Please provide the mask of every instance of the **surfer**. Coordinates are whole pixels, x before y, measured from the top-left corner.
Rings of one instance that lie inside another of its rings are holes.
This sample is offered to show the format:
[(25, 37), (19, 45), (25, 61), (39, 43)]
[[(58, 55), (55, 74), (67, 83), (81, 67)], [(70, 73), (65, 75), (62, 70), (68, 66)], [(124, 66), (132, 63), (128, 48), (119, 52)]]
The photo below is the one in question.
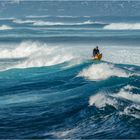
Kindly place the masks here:
[(95, 60), (101, 60), (102, 59), (102, 55), (99, 50), (97, 45), (96, 48), (93, 49), (93, 54), (92, 59)]
[(93, 57), (96, 57), (99, 53), (100, 55), (100, 52), (98, 48), (98, 46), (95, 46), (97, 47), (93, 49)]

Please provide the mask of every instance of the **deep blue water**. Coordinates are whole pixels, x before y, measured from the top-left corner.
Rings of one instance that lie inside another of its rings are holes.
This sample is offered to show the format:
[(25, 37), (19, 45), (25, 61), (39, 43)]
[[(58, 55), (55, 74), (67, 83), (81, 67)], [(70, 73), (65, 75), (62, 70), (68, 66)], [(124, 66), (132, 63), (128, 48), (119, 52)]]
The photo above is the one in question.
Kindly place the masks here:
[[(140, 19), (138, 15), (132, 16), (95, 16), (78, 14), (65, 16), (64, 13), (59, 15), (39, 13), (39, 16), (37, 13), (25, 14), (21, 16), (17, 14), (25, 11), (21, 11), (12, 17), (2, 16), (0, 19), (0, 139), (11, 139), (34, 138), (39, 139), (43, 138), (48, 139), (52, 138), (59, 139), (64, 139), (68, 138), (75, 139), (107, 139), (111, 138), (116, 139), (139, 139), (140, 137), (140, 54)], [(103, 58), (101, 62), (91, 60), (92, 50), (97, 44), (100, 50), (103, 54)], [(23, 2), (22, 5), (27, 4)]]

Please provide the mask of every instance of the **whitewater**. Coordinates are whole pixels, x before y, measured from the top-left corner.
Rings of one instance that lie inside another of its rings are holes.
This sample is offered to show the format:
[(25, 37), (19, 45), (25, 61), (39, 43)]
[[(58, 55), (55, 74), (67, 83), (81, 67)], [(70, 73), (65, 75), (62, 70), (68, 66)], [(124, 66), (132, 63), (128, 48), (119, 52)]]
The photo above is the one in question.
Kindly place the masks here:
[[(65, 15), (40, 15), (33, 13), (30, 15), (26, 14), (21, 16), (0, 18), (0, 94), (0, 138), (5, 139), (140, 139), (140, 133), (140, 54), (140, 22), (138, 18), (129, 17), (125, 17), (118, 21), (118, 17), (96, 17), (88, 15), (79, 16)], [(100, 51), (103, 55), (102, 61), (94, 61), (91, 59), (93, 47), (99, 46)]]

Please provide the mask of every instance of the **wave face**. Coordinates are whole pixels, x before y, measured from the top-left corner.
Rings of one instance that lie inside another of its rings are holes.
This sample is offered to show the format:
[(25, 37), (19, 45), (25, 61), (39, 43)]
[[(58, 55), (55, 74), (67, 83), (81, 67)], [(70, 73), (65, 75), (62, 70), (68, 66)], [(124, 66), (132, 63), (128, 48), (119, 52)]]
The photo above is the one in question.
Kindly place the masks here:
[[(122, 18), (114, 17), (94, 17), (86, 15), (80, 16), (65, 16), (59, 15), (57, 16), (35, 15), (32, 12), (31, 16), (27, 15), (22, 17), (14, 18), (0, 18), (0, 28), (4, 30), (0, 32), (0, 127), (0, 138), (3, 139), (129, 139), (140, 139), (140, 78), (140, 37), (139, 24), (140, 22), (138, 17), (126, 17)], [(95, 61), (91, 60), (92, 50), (98, 44), (100, 51), (103, 55), (102, 61)]]

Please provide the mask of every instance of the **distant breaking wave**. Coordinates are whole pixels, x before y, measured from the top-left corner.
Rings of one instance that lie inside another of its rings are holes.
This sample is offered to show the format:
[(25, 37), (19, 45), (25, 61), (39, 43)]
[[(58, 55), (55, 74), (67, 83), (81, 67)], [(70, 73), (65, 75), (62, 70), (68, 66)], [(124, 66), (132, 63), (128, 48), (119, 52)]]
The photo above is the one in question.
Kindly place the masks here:
[(0, 18), (0, 20), (14, 20), (16, 18), (12, 17), (7, 18), (9, 17), (6, 18), (2, 17), (4, 18)]
[(103, 29), (114, 30), (140, 30), (140, 23), (112, 23), (103, 27), (105, 28)]
[(25, 16), (28, 18), (40, 18), (51, 17), (48, 15), (39, 15), (41, 16), (37, 15), (36, 16), (34, 15)]
[[(83, 25), (101, 25), (101, 28), (108, 30), (140, 30), (140, 23), (112, 23), (108, 24), (103, 22), (98, 22), (89, 20), (82, 22), (55, 22), (42, 20), (36, 19), (23, 19), (25, 20), (19, 19), (14, 19), (13, 21), (14, 23), (23, 24), (33, 24), (35, 26), (58, 26), (56, 25), (61, 26), (76, 26), (80, 25), (78, 26)], [(36, 18), (43, 17), (50, 17), (48, 16), (29, 16), (30, 18), (32, 17)], [(60, 17), (68, 17), (66, 16), (57, 16)], [(88, 16), (84, 16), (84, 17), (89, 18)]]
[(68, 26), (81, 25), (87, 25), (98, 24), (102, 24), (104, 23), (94, 22), (89, 20), (84, 22), (79, 23), (81, 22), (77, 23), (67, 23), (57, 22), (53, 22), (41, 21), (37, 21), (33, 23), (33, 25), (40, 26), (46, 26), (44, 25), (49, 26), (62, 25)]
[(0, 30), (11, 30), (12, 28), (12, 27), (5, 25), (1, 25), (0, 28)]
[(65, 16), (61, 16), (63, 15), (58, 16), (54, 16), (46, 15), (30, 15), (25, 17), (30, 18), (41, 18), (50, 17), (54, 17), (58, 18), (56, 17), (61, 18), (80, 18), (78, 17), (90, 18), (92, 16), (67, 16), (69, 15)]
[(45, 25), (49, 26), (56, 25), (66, 25), (64, 23), (58, 22), (53, 22), (41, 21), (37, 21), (33, 23), (33, 25), (40, 26), (44, 26)]
[(33, 20), (26, 20), (16, 19), (12, 21), (15, 23), (22, 24), (29, 23), (33, 23), (37, 21)]
[(26, 24), (30, 23), (34, 25), (35, 26), (50, 26), (63, 25), (67, 26), (82, 25), (86, 25), (99, 24), (103, 25), (106, 23), (98, 22), (94, 22), (89, 20), (82, 22), (77, 22), (73, 23), (67, 22), (69, 23), (65, 22), (53, 22), (49, 21), (37, 20), (25, 20), (17, 19), (12, 21), (15, 23), (21, 24), (25, 24), (28, 23)]

